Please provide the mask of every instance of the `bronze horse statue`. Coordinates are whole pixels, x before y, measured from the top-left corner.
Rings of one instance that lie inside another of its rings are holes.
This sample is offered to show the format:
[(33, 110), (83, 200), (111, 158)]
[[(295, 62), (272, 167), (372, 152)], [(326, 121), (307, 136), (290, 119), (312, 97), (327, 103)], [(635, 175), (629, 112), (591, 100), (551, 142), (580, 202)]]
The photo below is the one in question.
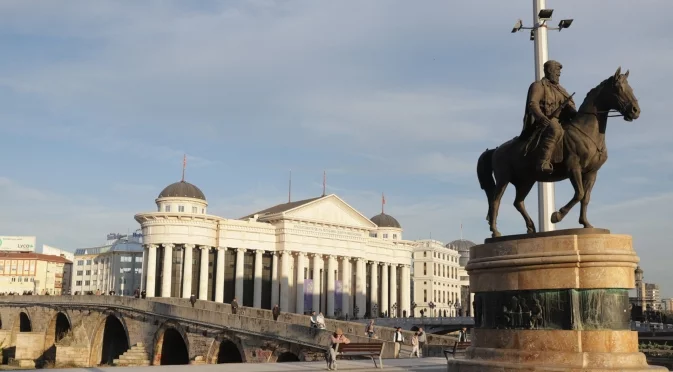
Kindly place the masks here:
[(534, 233), (536, 229), (533, 221), (525, 209), (524, 200), (536, 182), (556, 182), (567, 179), (571, 181), (574, 191), (572, 199), (558, 211), (554, 212), (551, 217), (551, 223), (560, 222), (576, 203), (581, 202), (579, 221), (586, 229), (592, 227), (586, 216), (587, 205), (599, 170), (608, 158), (605, 136), (610, 111), (617, 111), (629, 122), (638, 118), (640, 114), (639, 104), (627, 80), (629, 73), (621, 74), (621, 66), (615, 73), (590, 91), (573, 119), (563, 126), (564, 132), (562, 139), (563, 157), (561, 162), (554, 162), (552, 174), (541, 173), (535, 166), (535, 151), (526, 155), (526, 142), (516, 137), (493, 149), (488, 149), (479, 156), (477, 168), (479, 182), (488, 199), (489, 207), (487, 218), (493, 238), (501, 236), (496, 223), (501, 199), (508, 184), (512, 183), (516, 189), (514, 205), (524, 218), (528, 233)]

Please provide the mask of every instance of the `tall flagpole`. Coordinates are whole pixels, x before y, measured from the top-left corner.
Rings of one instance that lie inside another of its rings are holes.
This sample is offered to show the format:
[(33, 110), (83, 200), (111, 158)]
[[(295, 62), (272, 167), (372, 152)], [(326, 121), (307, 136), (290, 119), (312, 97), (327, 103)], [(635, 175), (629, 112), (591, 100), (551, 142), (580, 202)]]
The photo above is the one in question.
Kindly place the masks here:
[(290, 169), (289, 174), (289, 180), (288, 197), (288, 203), (292, 202), (291, 201), (291, 196), (292, 178), (292, 172)]
[(182, 177), (181, 181), (184, 182), (185, 178), (186, 161), (186, 154), (184, 154), (183, 157), (183, 162)]
[(381, 213), (384, 214), (384, 206), (386, 202), (385, 201), (385, 197), (383, 192), (382, 195), (382, 206)]

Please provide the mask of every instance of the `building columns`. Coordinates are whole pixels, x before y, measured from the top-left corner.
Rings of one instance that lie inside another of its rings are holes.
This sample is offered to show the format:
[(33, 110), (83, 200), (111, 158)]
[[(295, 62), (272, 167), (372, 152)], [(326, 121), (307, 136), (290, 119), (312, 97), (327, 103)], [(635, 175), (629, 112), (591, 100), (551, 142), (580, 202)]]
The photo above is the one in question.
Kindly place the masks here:
[(171, 297), (172, 271), (172, 256), (173, 252), (174, 244), (162, 244), (164, 251), (162, 273), (162, 297)]
[(401, 278), (400, 283), (401, 283), (399, 304), (400, 302), (401, 315), (402, 317), (406, 313), (407, 318), (411, 315), (410, 300), (411, 302), (410, 285), (410, 267), (407, 265), (402, 265), (400, 271)]
[[(141, 272), (140, 291), (142, 292), (146, 287), (145, 280), (142, 278), (146, 278), (147, 266), (148, 253), (148, 249), (147, 246), (143, 246), (143, 254), (142, 259)], [(98, 287), (99, 275), (99, 264), (96, 264), (95, 278), (96, 280), (96, 287)], [(68, 281), (71, 278), (67, 278)]]
[(320, 268), (322, 260), (322, 255), (318, 254), (313, 254), (313, 289), (312, 310), (316, 312), (316, 313), (320, 312), (320, 305), (321, 283)]
[(254, 288), (253, 303), (253, 307), (257, 308), (261, 308), (262, 298), (262, 280), (263, 262), (262, 264), (263, 256), (263, 251), (259, 249), (255, 251), (254, 274)]
[(327, 273), (326, 277), (327, 283), (327, 293), (326, 316), (331, 317), (335, 316), (335, 271), (337, 271), (337, 264), (335, 256), (329, 254), (327, 264)]
[(280, 293), (279, 306), (282, 311), (288, 311), (289, 307), (289, 296), (290, 298), (289, 290), (290, 260), (291, 256), (288, 251), (281, 251), (280, 274), (281, 274), (280, 281)]
[(242, 303), (243, 299), (244, 270), (244, 254), (247, 249), (241, 248), (237, 248), (235, 274), (235, 297), (239, 303)]
[(278, 252), (272, 252), (272, 270), (271, 274), (272, 280), (271, 278), (272, 283), (271, 296), (272, 307), (279, 304), (279, 273), (278, 256)]
[(342, 282), (342, 297), (341, 312), (341, 316), (348, 314), (352, 315), (352, 310), (350, 298), (351, 298), (351, 263), (349, 257), (342, 257), (342, 268), (341, 272)]
[(381, 294), (380, 312), (386, 314), (384, 315), (390, 316), (389, 291), (389, 269), (390, 265), (386, 263), (382, 263), (381, 280), (381, 286), (382, 286), (381, 290), (382, 296)]
[(215, 301), (221, 303), (223, 302), (224, 283), (225, 257), (226, 251), (226, 247), (217, 247), (217, 261), (216, 276), (216, 280), (215, 287), (216, 285)]
[(353, 315), (358, 318), (363, 317), (366, 310), (366, 274), (365, 263), (364, 258), (357, 258), (356, 263), (356, 305), (359, 311)]
[(190, 298), (192, 289), (193, 257), (193, 250), (195, 246), (192, 244), (185, 244), (184, 248), (183, 273), (183, 277), (182, 298)]
[(306, 254), (302, 252), (297, 252), (296, 276), (297, 274), (296, 283), (296, 303), (295, 312), (298, 314), (304, 314), (305, 310), (304, 301), (304, 278), (305, 264)]
[(157, 245), (151, 244), (147, 246), (148, 248), (147, 262), (146, 281), (146, 297), (155, 297), (156, 277), (156, 261)]
[(206, 246), (200, 246), (200, 265), (199, 288), (199, 293), (198, 298), (201, 300), (208, 300), (208, 275), (209, 253), (210, 247)]
[(370, 287), (371, 297), (369, 313), (370, 313), (370, 317), (374, 318), (378, 317), (379, 313), (378, 286), (378, 266), (379, 266), (377, 262), (372, 262), (371, 265)]
[(397, 293), (397, 266), (398, 265), (394, 264), (389, 267), (391, 268), (390, 273), (389, 287), (390, 293), (390, 297), (389, 302), (390, 300), (391, 306), (390, 304), (391, 310), (390, 317), (398, 317), (398, 313), (400, 306), (398, 302)]

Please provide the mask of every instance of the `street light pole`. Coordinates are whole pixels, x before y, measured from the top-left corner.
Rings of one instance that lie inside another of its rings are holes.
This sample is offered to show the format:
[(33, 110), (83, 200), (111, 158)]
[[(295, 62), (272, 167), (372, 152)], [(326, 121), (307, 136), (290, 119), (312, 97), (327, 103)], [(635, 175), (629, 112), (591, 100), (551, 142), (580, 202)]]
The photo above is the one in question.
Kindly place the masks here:
[[(538, 81), (544, 76), (544, 64), (548, 59), (547, 30), (547, 26), (541, 21), (539, 16), (540, 10), (545, 9), (545, 0), (533, 0), (534, 22), (535, 29), (534, 42), (535, 74), (535, 80)], [(551, 221), (551, 216), (555, 209), (555, 188), (553, 183), (549, 182), (538, 182), (538, 227), (540, 232), (551, 231), (555, 231), (555, 226)]]

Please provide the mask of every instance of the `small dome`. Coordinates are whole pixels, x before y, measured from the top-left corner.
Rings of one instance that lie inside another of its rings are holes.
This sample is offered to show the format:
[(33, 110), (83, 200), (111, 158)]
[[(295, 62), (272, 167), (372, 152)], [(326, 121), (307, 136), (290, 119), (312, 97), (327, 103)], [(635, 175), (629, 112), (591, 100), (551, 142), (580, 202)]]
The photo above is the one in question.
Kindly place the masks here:
[(371, 221), (381, 228), (397, 228), (401, 229), (401, 226), (397, 220), (393, 217), (384, 213), (375, 216), (370, 219)]
[(462, 240), (455, 240), (447, 244), (446, 245), (447, 248), (451, 248), (451, 246), (456, 247), (454, 248), (460, 252), (468, 252), (469, 255), (469, 249), (474, 246), (477, 245), (473, 242), (468, 240), (464, 240), (460, 239)]
[(206, 200), (205, 196), (201, 190), (196, 186), (185, 181), (181, 181), (172, 184), (163, 189), (163, 191), (159, 194), (158, 198), (171, 197), (179, 197), (192, 198), (197, 199)]

